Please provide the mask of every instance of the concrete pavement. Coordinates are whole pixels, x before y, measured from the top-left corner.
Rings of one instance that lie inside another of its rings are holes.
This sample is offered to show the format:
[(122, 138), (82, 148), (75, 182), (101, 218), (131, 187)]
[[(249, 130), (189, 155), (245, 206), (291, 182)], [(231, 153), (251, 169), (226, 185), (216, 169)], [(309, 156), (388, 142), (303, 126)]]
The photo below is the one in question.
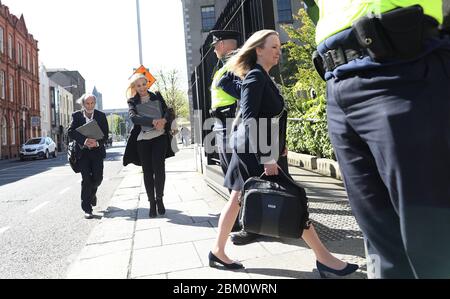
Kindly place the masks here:
[[(229, 242), (227, 252), (233, 258), (242, 261), (246, 269), (238, 271), (227, 271), (209, 268), (207, 256), (217, 232), (218, 217), (226, 201), (206, 185), (202, 176), (196, 173), (192, 149), (184, 149), (174, 158), (167, 160), (167, 178), (165, 200), (167, 216), (154, 219), (148, 219), (148, 204), (140, 167), (130, 166), (121, 170), (124, 178), (115, 193), (101, 221), (92, 232), (84, 248), (69, 269), (66, 277), (70, 279), (85, 278), (152, 279), (274, 279), (297, 278), (317, 279), (319, 276), (315, 269), (315, 259), (313, 253), (302, 240), (281, 240), (263, 237), (253, 244), (238, 247)], [(310, 212), (320, 236), (328, 248), (337, 256), (347, 261), (359, 264), (362, 269), (347, 278), (366, 278), (365, 263), (362, 235), (350, 211), (342, 182), (297, 168), (291, 168), (291, 174), (307, 188), (310, 201)]]

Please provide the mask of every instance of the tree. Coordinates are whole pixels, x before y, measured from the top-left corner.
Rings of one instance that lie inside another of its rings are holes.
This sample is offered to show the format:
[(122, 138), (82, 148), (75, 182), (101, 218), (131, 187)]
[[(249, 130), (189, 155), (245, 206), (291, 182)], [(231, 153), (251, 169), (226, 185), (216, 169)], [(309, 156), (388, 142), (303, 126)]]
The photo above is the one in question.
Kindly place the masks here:
[(297, 29), (287, 25), (284, 28), (291, 40), (284, 47), (287, 57), (282, 67), (282, 75), (284, 83), (283, 91), (290, 108), (290, 117), (301, 119), (299, 122), (290, 122), (288, 129), (288, 144), (290, 149), (298, 152), (315, 155), (321, 157), (334, 158), (334, 152), (329, 139), (328, 133), (326, 109), (326, 84), (319, 76), (315, 70), (312, 60), (313, 53), (317, 47), (315, 40), (315, 26), (308, 16), (304, 9), (300, 9), (299, 14), (295, 17), (302, 25)]
[(175, 115), (178, 117), (189, 118), (189, 106), (188, 102), (187, 93), (180, 88), (179, 83), (179, 75), (177, 70), (172, 70), (165, 72), (160, 69), (155, 76), (157, 80), (155, 84), (156, 89), (161, 92), (168, 106), (174, 109)]
[(107, 118), (109, 126), (109, 130), (112, 134), (117, 135), (122, 135), (125, 131), (123, 130), (123, 126), (125, 126), (125, 121), (121, 116), (113, 114), (114, 115), (108, 115)]

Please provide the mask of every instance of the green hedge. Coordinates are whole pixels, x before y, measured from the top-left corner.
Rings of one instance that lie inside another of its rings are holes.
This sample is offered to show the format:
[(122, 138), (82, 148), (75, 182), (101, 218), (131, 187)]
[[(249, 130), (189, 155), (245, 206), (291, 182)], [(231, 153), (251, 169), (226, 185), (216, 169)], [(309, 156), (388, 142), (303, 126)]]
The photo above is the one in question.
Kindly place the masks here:
[[(334, 152), (329, 139), (326, 112), (326, 87), (325, 83), (317, 74), (311, 60), (312, 54), (316, 48), (315, 39), (315, 27), (302, 8), (296, 17), (302, 25), (297, 30), (289, 26), (284, 27), (291, 40), (284, 47), (285, 60), (281, 67), (281, 72), (283, 84), (283, 93), (288, 104), (290, 113), (289, 118), (301, 119), (301, 121), (289, 121), (287, 138), (289, 150), (300, 153), (308, 154), (324, 158), (335, 159)], [(312, 90), (317, 95), (312, 97)]]

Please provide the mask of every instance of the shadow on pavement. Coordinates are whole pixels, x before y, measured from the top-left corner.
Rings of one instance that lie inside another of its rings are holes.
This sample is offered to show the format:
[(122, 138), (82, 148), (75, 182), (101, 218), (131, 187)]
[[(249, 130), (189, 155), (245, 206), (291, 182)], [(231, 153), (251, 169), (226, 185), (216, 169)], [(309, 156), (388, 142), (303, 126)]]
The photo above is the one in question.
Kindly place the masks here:
[(7, 164), (8, 166), (0, 171), (0, 186), (7, 185), (39, 174), (47, 171), (53, 168), (65, 166), (67, 163), (67, 159), (65, 155), (63, 156), (60, 154), (56, 159), (42, 160), (28, 160), (23, 162), (19, 161), (12, 162)]

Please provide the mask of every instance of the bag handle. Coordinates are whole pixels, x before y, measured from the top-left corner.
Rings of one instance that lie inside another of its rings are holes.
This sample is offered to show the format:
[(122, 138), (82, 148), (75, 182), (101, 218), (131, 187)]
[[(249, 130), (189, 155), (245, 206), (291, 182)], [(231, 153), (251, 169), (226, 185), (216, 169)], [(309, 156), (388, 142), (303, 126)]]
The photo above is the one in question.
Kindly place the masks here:
[[(279, 174), (275, 177), (280, 177), (280, 173), (281, 174), (285, 177), (284, 178), (288, 180), (292, 183), (296, 185), (299, 185), (288, 175), (287, 175), (285, 171), (279, 167), (278, 170), (279, 170)], [(260, 179), (269, 178), (271, 177), (269, 176), (267, 176), (264, 171), (260, 177)]]

